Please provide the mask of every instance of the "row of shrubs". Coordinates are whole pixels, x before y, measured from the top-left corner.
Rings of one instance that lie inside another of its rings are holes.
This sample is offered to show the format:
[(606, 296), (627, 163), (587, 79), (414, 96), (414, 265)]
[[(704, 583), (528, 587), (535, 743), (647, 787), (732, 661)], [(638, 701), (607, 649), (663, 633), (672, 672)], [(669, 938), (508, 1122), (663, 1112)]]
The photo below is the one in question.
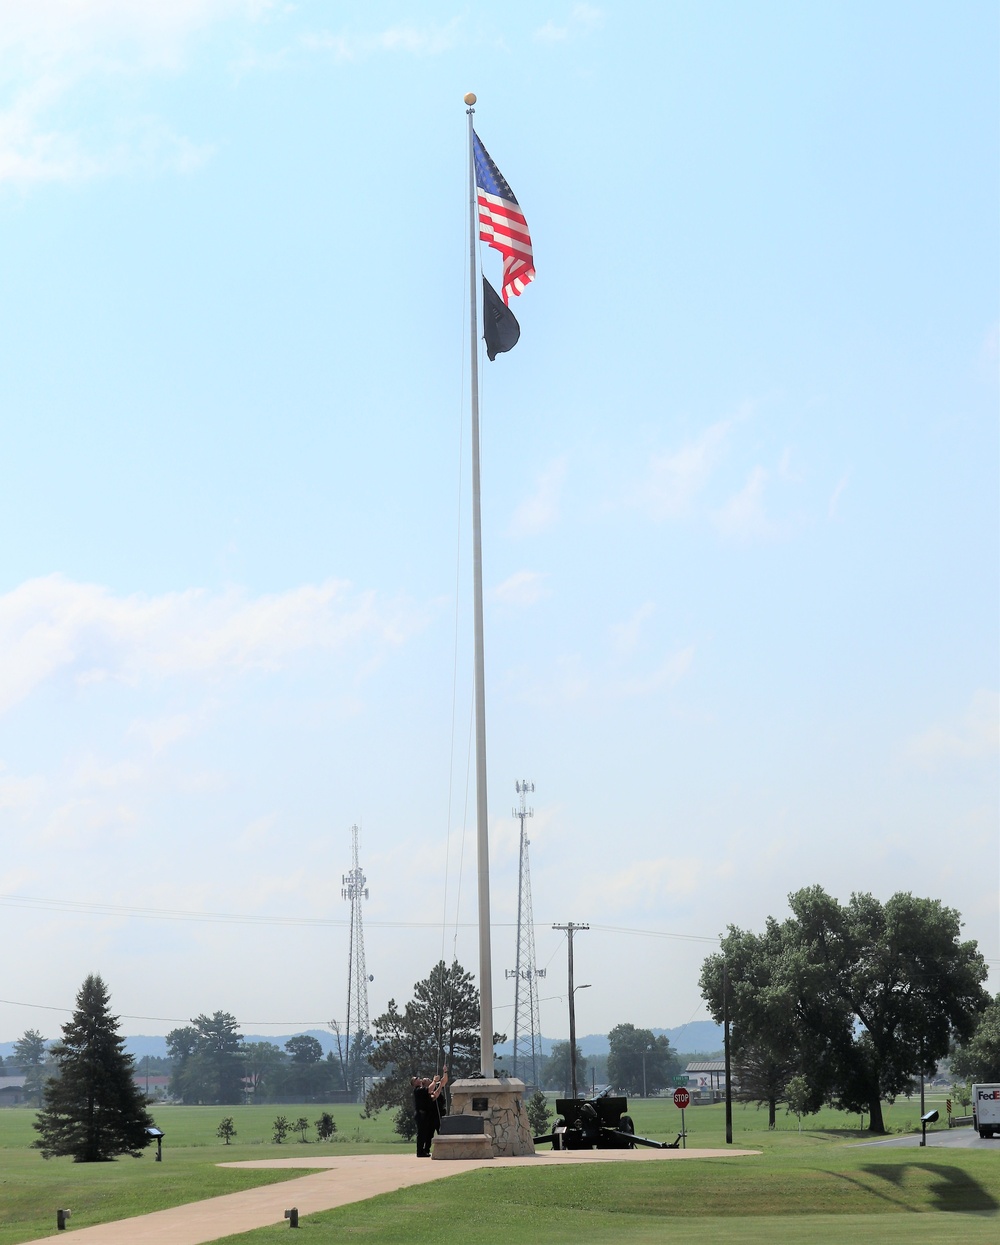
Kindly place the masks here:
[[(323, 1112), (313, 1125), (304, 1117), (299, 1117), (293, 1125), (284, 1114), (277, 1116), (273, 1123), (272, 1140), (277, 1144), (282, 1144), (290, 1133), (297, 1132), (302, 1143), (308, 1142), (307, 1133), (311, 1126), (315, 1128), (318, 1140), (322, 1142), (331, 1140), (338, 1129), (330, 1112)], [(228, 1145), (238, 1134), (232, 1117), (225, 1117), (219, 1124), (216, 1135)]]

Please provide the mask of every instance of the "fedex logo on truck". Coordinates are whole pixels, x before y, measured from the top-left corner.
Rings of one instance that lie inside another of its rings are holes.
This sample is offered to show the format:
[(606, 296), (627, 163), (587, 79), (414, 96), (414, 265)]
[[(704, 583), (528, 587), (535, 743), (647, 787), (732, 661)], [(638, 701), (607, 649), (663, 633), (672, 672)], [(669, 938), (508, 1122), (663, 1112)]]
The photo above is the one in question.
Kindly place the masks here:
[(1000, 1089), (991, 1089), (989, 1090), (981, 1090), (977, 1091), (977, 1098), (980, 1100), (1000, 1100)]

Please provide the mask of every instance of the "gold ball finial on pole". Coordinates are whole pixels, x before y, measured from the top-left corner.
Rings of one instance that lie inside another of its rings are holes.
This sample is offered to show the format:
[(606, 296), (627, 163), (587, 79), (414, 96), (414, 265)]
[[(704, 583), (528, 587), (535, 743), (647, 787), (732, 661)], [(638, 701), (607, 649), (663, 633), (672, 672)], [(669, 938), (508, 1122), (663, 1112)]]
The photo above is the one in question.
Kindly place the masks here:
[(465, 93), (464, 100), (465, 104), (471, 107), (477, 102), (477, 96), (472, 92)]

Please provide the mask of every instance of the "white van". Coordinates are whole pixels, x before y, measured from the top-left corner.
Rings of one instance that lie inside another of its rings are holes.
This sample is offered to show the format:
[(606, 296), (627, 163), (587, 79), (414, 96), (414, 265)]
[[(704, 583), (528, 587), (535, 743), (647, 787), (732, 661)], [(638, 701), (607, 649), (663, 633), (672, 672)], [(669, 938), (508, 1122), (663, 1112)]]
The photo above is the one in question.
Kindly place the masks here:
[(1000, 1134), (1000, 1084), (973, 1084), (972, 1090), (973, 1124), (983, 1139)]

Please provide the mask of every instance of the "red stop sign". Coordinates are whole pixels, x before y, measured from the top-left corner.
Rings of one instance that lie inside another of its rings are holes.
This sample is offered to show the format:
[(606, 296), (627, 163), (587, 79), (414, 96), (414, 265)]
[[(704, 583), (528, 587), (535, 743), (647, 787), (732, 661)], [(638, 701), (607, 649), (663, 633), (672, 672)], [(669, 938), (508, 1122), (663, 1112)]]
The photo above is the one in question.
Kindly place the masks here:
[(690, 1103), (690, 1094), (688, 1089), (681, 1087), (674, 1090), (673, 1099), (674, 1105), (682, 1110), (688, 1107)]

